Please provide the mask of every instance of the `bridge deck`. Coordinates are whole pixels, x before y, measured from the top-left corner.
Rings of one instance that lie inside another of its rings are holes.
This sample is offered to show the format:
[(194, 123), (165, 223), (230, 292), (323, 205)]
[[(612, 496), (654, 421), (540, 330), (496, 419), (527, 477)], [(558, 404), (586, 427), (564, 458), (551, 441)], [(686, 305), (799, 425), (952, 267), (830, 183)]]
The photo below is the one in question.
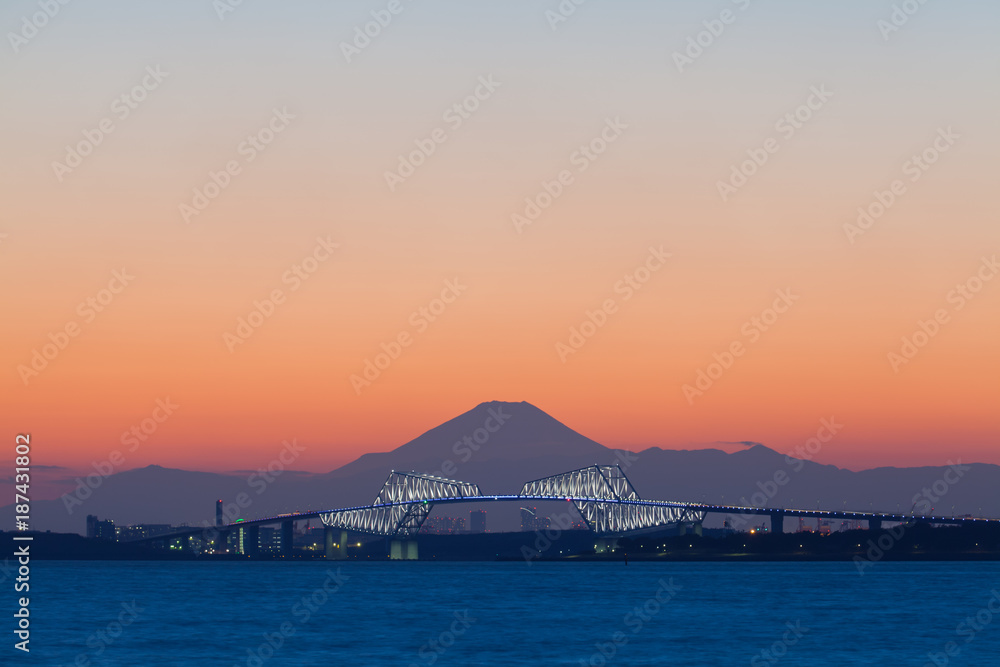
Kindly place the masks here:
[(613, 505), (676, 508), (698, 512), (734, 515), (748, 515), (838, 519), (847, 520), (872, 520), (903, 523), (917, 521), (939, 524), (1000, 524), (1000, 519), (980, 517), (957, 516), (919, 515), (875, 512), (734, 506), (651, 500), (629, 500), (586, 497), (531, 495), (499, 495), (462, 496), (405, 501), (285, 514), (215, 526), (192, 527), (155, 536), (135, 539), (127, 542), (134, 543), (174, 539), (213, 531), (226, 532), (241, 528), (317, 518), (339, 512), (350, 512), (425, 504), (430, 505), (468, 503), (537, 501), (542, 502), (567, 502), (596, 503)]

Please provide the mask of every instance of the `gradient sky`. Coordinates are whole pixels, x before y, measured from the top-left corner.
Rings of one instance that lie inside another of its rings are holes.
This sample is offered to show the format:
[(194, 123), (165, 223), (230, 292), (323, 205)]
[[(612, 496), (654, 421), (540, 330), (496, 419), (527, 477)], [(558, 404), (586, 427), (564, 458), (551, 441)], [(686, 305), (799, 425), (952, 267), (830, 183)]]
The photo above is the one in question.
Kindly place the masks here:
[[(698, 448), (717, 441), (753, 440), (786, 452), (814, 435), (825, 417), (845, 425), (815, 459), (855, 469), (884, 465), (939, 465), (950, 459), (1000, 463), (1000, 279), (989, 281), (959, 308), (953, 291), (1000, 251), (996, 201), (1000, 6), (994, 2), (928, 3), (885, 39), (877, 23), (891, 18), (893, 2), (586, 2), (553, 30), (546, 15), (557, 1), (401, 2), (402, 11), (348, 64), (340, 46), (389, 2), (245, 2), (221, 19), (206, 1), (69, 3), (15, 53), (10, 37), (39, 6), (18, 0), (0, 6), (2, 121), (0, 263), (7, 317), (2, 337), (5, 432), (32, 432), (37, 463), (80, 469), (122, 447), (119, 438), (167, 397), (180, 407), (126, 459), (122, 469), (155, 464), (209, 470), (248, 469), (267, 463), (292, 437), (309, 448), (295, 467), (324, 472), (367, 451), (388, 450), (485, 400), (528, 401), (609, 447)], [(178, 208), (232, 159), (242, 170), (205, 210), (186, 223)], [(286, 299), (250, 338), (230, 352), (223, 336), (276, 288)], [(448, 139), (392, 192), (384, 176), (437, 127)], [(725, 202), (717, 184), (770, 137), (779, 149)], [(533, 223), (517, 232), (511, 218), (564, 169), (573, 180)], [(736, 340), (747, 350), (701, 395), (689, 402), (682, 389)], [(844, 229), (897, 178), (907, 189), (869, 229), (851, 241)], [(610, 297), (618, 308), (564, 363), (556, 346)], [(359, 394), (350, 379), (403, 331), (413, 342)], [(60, 183), (52, 166), (104, 119), (115, 127)], [(894, 369), (888, 357), (941, 308), (948, 319), (909, 362)], [(71, 322), (81, 329), (42, 371), (24, 381), (20, 368)], [(726, 9), (733, 19), (682, 72), (673, 57)], [(123, 269), (136, 277), (90, 322), (77, 308)], [(628, 301), (615, 285), (645, 263), (651, 245), (672, 255)], [(295, 116), (250, 163), (237, 147), (268, 124), (276, 108)], [(340, 246), (294, 291), (284, 273), (313, 252), (319, 236)], [(456, 278), (467, 288), (424, 331), (410, 319)], [(799, 299), (753, 342), (743, 328), (788, 288)], [(157, 66), (168, 75), (123, 119), (112, 104)], [(600, 135), (609, 118), (628, 125), (582, 173), (573, 153)], [(915, 182), (903, 170), (947, 128), (959, 136)], [(475, 91), (482, 76), (500, 85), (456, 128), (442, 114)], [(807, 101), (814, 86), (832, 93), (789, 138), (775, 124)]]

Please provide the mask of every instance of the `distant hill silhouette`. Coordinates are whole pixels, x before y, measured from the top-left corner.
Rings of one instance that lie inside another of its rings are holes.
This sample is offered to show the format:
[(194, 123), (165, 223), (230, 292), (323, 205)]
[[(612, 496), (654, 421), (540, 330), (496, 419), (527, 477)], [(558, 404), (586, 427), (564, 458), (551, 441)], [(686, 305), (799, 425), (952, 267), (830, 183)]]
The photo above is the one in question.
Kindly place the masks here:
[[(798, 462), (760, 444), (730, 454), (716, 449), (666, 450), (655, 447), (636, 453), (610, 449), (576, 432), (530, 403), (485, 402), (388, 452), (367, 454), (325, 475), (285, 471), (269, 485), (249, 484), (246, 476), (189, 471), (150, 466), (111, 475), (70, 515), (62, 500), (36, 501), (32, 504), (33, 529), (83, 533), (87, 513), (113, 519), (119, 525), (139, 523), (201, 524), (214, 521), (214, 504), (217, 497), (234, 507), (238, 494), (245, 493), (252, 503), (237, 518), (250, 518), (297, 510), (312, 510), (371, 503), (391, 470), (427, 472), (479, 484), (484, 493), (517, 493), (524, 482), (592, 464), (620, 464), (643, 498), (734, 504), (742, 501), (765, 505), (910, 511), (915, 495), (942, 479), (945, 467), (881, 468), (856, 472), (806, 461)], [(934, 505), (941, 513), (969, 513), (1000, 516), (1000, 465), (972, 464)], [(516, 519), (490, 524), (491, 529), (516, 529)], [(781, 470), (789, 477), (786, 485), (769, 484)], [(3, 507), (9, 526), (13, 523), (13, 505)], [(446, 511), (456, 517), (470, 508), (451, 507)]]

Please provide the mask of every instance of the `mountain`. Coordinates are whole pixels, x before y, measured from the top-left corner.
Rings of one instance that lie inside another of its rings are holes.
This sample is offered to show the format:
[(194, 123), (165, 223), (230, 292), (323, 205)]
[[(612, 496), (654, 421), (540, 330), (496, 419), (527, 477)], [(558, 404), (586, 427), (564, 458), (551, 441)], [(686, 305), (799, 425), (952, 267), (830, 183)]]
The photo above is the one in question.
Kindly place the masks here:
[(390, 470), (420, 471), (479, 484), (484, 493), (518, 491), (525, 481), (596, 463), (611, 463), (616, 452), (578, 433), (531, 404), (494, 401), (482, 404), (427, 432), (390, 452), (365, 454), (355, 461), (323, 476), (340, 483), (367, 475), (378, 478), (378, 483), (367, 488), (377, 491)]
[[(857, 472), (791, 458), (759, 444), (731, 454), (716, 449), (666, 450), (655, 447), (637, 453), (610, 449), (582, 435), (530, 404), (493, 401), (481, 404), (387, 453), (369, 453), (329, 473), (315, 474), (284, 470), (269, 481), (256, 474), (240, 475), (197, 472), (151, 466), (110, 475), (86, 499), (68, 506), (64, 499), (32, 502), (32, 527), (62, 532), (84, 532), (87, 513), (113, 519), (117, 524), (160, 523), (201, 525), (214, 522), (214, 502), (223, 498), (233, 519), (272, 515), (295, 510), (329, 509), (371, 503), (391, 470), (426, 472), (478, 484), (484, 493), (515, 493), (527, 481), (593, 464), (620, 464), (642, 498), (775, 506), (869, 509), (908, 512), (913, 504), (947, 513), (1000, 516), (1000, 465), (972, 464), (949, 471), (947, 467), (881, 468)], [(517, 507), (489, 506), (491, 529), (517, 529)], [(449, 506), (445, 512), (457, 516), (468, 512), (469, 506)], [(2, 508), (12, 524), (13, 505)], [(707, 525), (722, 522), (717, 515)]]

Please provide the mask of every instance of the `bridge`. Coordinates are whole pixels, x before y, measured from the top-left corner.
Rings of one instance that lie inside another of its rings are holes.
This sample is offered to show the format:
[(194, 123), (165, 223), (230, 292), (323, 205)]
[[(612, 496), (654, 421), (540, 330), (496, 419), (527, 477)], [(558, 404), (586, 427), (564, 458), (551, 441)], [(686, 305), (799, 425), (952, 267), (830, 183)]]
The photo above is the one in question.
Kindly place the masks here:
[(676, 527), (683, 531), (690, 527), (699, 535), (704, 518), (711, 513), (766, 516), (770, 518), (772, 532), (782, 533), (784, 518), (815, 518), (866, 521), (870, 530), (880, 530), (883, 522), (911, 523), (917, 521), (939, 524), (1000, 524), (1000, 520), (967, 516), (940, 516), (837, 510), (770, 508), (642, 499), (618, 465), (595, 465), (528, 482), (515, 494), (482, 494), (478, 485), (422, 473), (392, 471), (371, 505), (292, 513), (213, 526), (191, 527), (129, 542), (170, 542), (180, 538), (186, 545), (199, 534), (205, 542), (224, 543), (232, 531), (239, 531), (244, 554), (258, 554), (260, 525), (280, 524), (282, 551), (291, 554), (294, 521), (319, 518), (324, 526), (326, 558), (333, 559), (345, 558), (348, 532), (382, 536), (390, 539), (390, 558), (410, 560), (417, 558), (416, 536), (435, 506), (462, 503), (549, 501), (570, 502), (597, 539), (597, 553), (612, 548), (617, 538)]

